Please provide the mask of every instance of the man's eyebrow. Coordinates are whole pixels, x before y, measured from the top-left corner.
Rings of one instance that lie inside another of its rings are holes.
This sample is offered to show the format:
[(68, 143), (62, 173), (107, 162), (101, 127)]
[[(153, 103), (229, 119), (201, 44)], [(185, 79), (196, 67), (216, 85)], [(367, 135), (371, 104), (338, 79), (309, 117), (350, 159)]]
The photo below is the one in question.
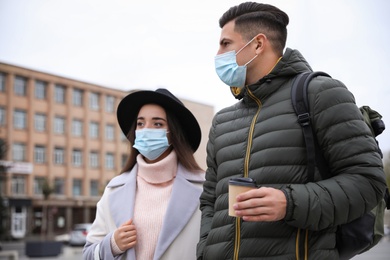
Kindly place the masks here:
[(223, 42), (228, 40), (230, 39), (228, 39), (224, 37), (224, 38), (221, 39), (219, 43), (221, 46), (223, 43)]

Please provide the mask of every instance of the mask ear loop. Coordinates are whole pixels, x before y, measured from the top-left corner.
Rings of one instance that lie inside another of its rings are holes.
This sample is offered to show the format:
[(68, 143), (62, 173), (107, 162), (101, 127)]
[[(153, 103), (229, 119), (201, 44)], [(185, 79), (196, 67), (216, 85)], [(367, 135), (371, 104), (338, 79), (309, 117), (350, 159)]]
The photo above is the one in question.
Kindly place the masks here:
[(255, 39), (255, 37), (253, 38), (247, 43), (238, 51), (237, 51), (236, 55), (237, 55), (246, 47)]
[[(251, 40), (240, 49), (236, 54), (236, 56), (246, 47), (257, 37), (253, 37), (255, 38), (251, 38), (253, 39)], [(246, 66), (256, 58), (257, 58), (258, 54), (253, 57), (253, 58), (243, 65), (244, 66)]]
[(256, 58), (257, 58), (258, 54), (251, 59), (251, 60), (244, 64), (244, 66), (246, 66)]

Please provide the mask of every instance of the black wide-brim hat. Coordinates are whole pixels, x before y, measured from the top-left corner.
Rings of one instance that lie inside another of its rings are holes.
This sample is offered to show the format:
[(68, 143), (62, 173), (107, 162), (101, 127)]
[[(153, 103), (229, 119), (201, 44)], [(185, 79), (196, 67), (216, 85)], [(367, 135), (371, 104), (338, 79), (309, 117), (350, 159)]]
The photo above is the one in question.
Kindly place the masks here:
[(140, 108), (146, 104), (157, 104), (161, 106), (166, 110), (169, 111), (178, 118), (185, 135), (194, 152), (196, 151), (199, 146), (201, 139), (201, 132), (199, 124), (194, 116), (184, 105), (181, 101), (166, 89), (160, 88), (155, 91), (139, 91), (131, 93), (122, 99), (117, 108), (117, 116), (118, 122), (124, 135), (127, 136), (132, 124), (136, 121)]

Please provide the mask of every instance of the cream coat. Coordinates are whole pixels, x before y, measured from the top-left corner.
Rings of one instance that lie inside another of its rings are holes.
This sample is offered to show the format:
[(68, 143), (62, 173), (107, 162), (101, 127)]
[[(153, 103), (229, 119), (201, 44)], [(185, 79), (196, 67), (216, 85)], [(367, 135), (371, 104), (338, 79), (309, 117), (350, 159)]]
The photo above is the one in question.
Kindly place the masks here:
[[(193, 174), (187, 171), (183, 166), (179, 164), (176, 177), (173, 184), (171, 197), (168, 203), (167, 212), (164, 218), (161, 232), (158, 239), (157, 245), (155, 250), (154, 259), (168, 260), (183, 259), (189, 260), (196, 259), (196, 247), (199, 236), (201, 214), (199, 208), (199, 197), (202, 191), (202, 184), (204, 180), (204, 174)], [(107, 186), (102, 197), (97, 205), (96, 218), (88, 235), (86, 244), (83, 251), (83, 259), (93, 260), (94, 259), (121, 259), (136, 260), (134, 248), (127, 250), (124, 254), (114, 257), (111, 250), (110, 239), (114, 231), (121, 225), (133, 217), (134, 206), (136, 187), (136, 175), (138, 168), (136, 164), (131, 171), (122, 174), (112, 179)]]

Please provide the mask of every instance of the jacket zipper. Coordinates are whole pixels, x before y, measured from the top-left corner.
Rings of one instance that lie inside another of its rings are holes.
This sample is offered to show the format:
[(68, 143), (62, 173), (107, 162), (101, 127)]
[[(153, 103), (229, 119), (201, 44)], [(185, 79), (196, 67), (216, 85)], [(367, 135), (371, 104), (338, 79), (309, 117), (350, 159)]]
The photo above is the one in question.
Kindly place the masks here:
[(303, 259), (304, 260), (308, 260), (308, 230), (303, 230), (299, 228), (298, 227), (296, 238), (296, 259), (299, 260)]
[[(248, 177), (249, 171), (249, 165), (251, 146), (252, 146), (253, 134), (256, 122), (262, 106), (261, 101), (255, 96), (253, 94), (248, 88), (247, 92), (252, 99), (257, 103), (258, 107), (258, 109), (252, 120), (248, 136), (248, 141), (245, 158), (244, 163), (244, 177)], [(241, 234), (240, 236), (241, 222), (241, 218), (237, 216), (235, 226), (235, 236), (234, 253), (233, 258), (234, 260), (238, 260), (239, 258), (240, 242)]]

